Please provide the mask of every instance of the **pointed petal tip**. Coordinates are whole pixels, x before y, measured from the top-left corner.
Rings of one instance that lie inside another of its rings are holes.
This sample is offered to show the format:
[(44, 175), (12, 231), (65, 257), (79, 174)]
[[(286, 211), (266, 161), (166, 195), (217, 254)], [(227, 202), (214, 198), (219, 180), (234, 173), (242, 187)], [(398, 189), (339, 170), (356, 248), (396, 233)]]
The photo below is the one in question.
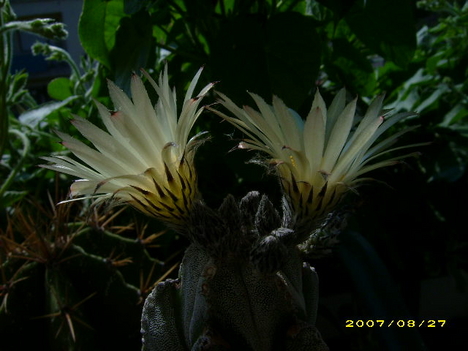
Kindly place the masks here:
[(243, 150), (249, 149), (248, 145), (244, 142), (240, 142), (237, 146), (236, 149), (245, 149)]
[(212, 106), (216, 106), (220, 104), (222, 102), (219, 100), (216, 101), (211, 103), (209, 103), (203, 106), (203, 108), (208, 110), (212, 111)]
[(163, 149), (166, 149), (170, 147), (176, 147), (177, 145), (176, 143), (171, 141), (172, 142), (168, 142), (164, 145)]

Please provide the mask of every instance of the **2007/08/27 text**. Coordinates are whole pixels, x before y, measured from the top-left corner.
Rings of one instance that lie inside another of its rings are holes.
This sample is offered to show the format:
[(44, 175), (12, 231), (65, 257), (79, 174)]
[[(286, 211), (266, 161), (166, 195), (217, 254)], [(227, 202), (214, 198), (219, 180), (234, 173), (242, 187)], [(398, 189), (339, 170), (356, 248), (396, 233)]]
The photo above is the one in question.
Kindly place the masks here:
[(397, 327), (401, 328), (406, 327), (418, 327), (416, 328), (427, 327), (433, 328), (440, 327), (444, 327), (446, 323), (446, 320), (440, 319), (437, 320), (433, 319), (422, 320), (418, 321), (409, 319), (410, 320), (397, 319), (399, 320), (370, 319), (366, 320), (360, 319), (355, 320), (349, 319), (345, 321), (345, 327), (350, 328), (356, 327), (358, 328), (369, 327), (367, 328), (378, 327)]

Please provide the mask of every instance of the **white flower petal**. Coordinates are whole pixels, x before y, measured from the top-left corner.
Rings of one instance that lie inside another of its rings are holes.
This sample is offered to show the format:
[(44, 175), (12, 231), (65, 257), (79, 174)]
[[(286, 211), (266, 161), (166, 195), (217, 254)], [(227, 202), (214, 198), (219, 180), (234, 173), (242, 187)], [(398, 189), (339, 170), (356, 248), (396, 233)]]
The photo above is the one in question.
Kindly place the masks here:
[[(304, 131), (302, 136), (304, 140), (304, 152), (310, 164), (310, 169), (305, 171), (306, 179), (315, 178), (318, 174), (322, 160), (324, 150), (325, 136), (325, 129), (326, 127), (324, 114), (320, 104), (314, 103), (316, 107), (312, 109), (307, 117), (304, 127)], [(302, 137), (299, 134), (298, 137)]]
[(330, 133), (330, 136), (328, 140), (322, 164), (320, 168), (324, 171), (330, 173), (335, 165), (349, 136), (350, 131), (353, 123), (355, 112), (357, 99), (355, 99), (345, 107), (336, 119), (336, 123)]
[(346, 91), (343, 87), (338, 93), (333, 100), (328, 110), (327, 115), (327, 121), (326, 142), (328, 143), (329, 138), (332, 131), (338, 118), (342, 113), (345, 107), (346, 103)]
[(138, 161), (139, 159), (134, 157), (132, 153), (127, 150), (125, 146), (121, 141), (122, 140), (107, 133), (81, 117), (76, 116), (72, 123), (80, 132), (85, 138), (92, 142), (95, 147), (106, 157), (113, 162), (120, 166), (122, 170), (130, 168), (135, 169), (141, 169), (143, 170), (148, 166)]
[(160, 98), (153, 109), (142, 80), (134, 75), (131, 81), (132, 100), (114, 84), (109, 82), (109, 92), (117, 112), (111, 114), (106, 107), (96, 101), (97, 107), (107, 131), (103, 131), (88, 121), (80, 117), (76, 117), (73, 123), (83, 136), (93, 143), (95, 149), (61, 132), (57, 132), (63, 143), (81, 162), (65, 156), (47, 157), (43, 159), (52, 163), (42, 167), (72, 175), (80, 178), (71, 185), (71, 196), (82, 196), (103, 201), (109, 198), (115, 204), (128, 203), (145, 213), (182, 228), (192, 204), (198, 197), (193, 160), (193, 156), (197, 147), (200, 143), (199, 134), (188, 141), (190, 130), (202, 110), (199, 105), (204, 95), (213, 87), (212, 83), (202, 89), (200, 95), (192, 100), (191, 96), (202, 70), (198, 71), (187, 92), (180, 117), (177, 112), (176, 93), (169, 88), (167, 65), (157, 84), (145, 71), (144, 73)]
[[(398, 157), (385, 160), (372, 164), (373, 160), (385, 154), (387, 150), (403, 132), (390, 137), (373, 147), (372, 146), (378, 137), (406, 115), (392, 116), (384, 122), (384, 117), (380, 115), (384, 96), (379, 96), (373, 101), (362, 119), (353, 132), (357, 98), (345, 105), (346, 92), (343, 88), (336, 96), (328, 110), (319, 92), (315, 94), (313, 104), (305, 122), (297, 123), (297, 114), (289, 111), (279, 98), (273, 97), (273, 106), (268, 105), (258, 96), (251, 94), (259, 110), (245, 106), (241, 109), (221, 93), (219, 102), (231, 112), (236, 118), (231, 117), (219, 111), (209, 108), (249, 136), (238, 146), (240, 148), (264, 151), (272, 158), (266, 161), (275, 166), (291, 207), (296, 211), (296, 216), (316, 218), (324, 215), (338, 203), (345, 192), (361, 181), (358, 177), (374, 169), (394, 164)], [(396, 152), (402, 148), (393, 148)]]
[(117, 111), (121, 111), (125, 114), (129, 116), (136, 115), (135, 107), (131, 100), (120, 88), (115, 85), (112, 81), (108, 80), (108, 87), (110, 96), (113, 102), (114, 106)]
[(299, 123), (298, 119), (293, 115), (290, 109), (286, 106), (282, 100), (274, 96), (272, 101), (275, 114), (277, 118), (277, 124), (281, 127), (279, 131), (280, 131), (281, 135), (285, 141), (285, 145), (297, 150), (302, 149), (303, 145), (301, 141), (297, 136), (301, 131), (304, 127), (304, 123), (301, 118)]

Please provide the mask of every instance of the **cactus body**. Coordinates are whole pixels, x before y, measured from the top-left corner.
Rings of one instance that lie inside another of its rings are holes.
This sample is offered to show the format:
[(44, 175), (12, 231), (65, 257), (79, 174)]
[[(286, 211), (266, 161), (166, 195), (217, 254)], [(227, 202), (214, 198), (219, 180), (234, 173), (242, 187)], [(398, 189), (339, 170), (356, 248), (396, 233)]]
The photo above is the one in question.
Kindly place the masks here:
[(193, 215), (192, 225), (187, 230), (187, 234), (192, 240), (192, 244), (185, 253), (178, 279), (165, 281), (156, 286), (145, 302), (142, 319), (143, 350), (149, 351), (170, 350), (249, 350), (259, 351), (280, 350), (328, 350), (315, 326), (318, 297), (318, 280), (315, 270), (303, 262), (294, 240), (296, 234), (294, 230), (282, 227), (282, 223), (289, 223), (291, 219), (281, 218), (268, 199), (252, 192), (237, 204), (232, 197), (228, 197), (218, 211), (212, 211), (201, 203)]

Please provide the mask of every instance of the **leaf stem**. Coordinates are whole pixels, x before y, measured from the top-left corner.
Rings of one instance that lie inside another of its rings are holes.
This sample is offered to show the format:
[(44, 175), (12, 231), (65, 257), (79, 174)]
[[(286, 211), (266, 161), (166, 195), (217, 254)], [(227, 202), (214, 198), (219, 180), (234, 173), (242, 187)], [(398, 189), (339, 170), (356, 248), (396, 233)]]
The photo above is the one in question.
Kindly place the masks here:
[(0, 188), (0, 198), (1, 198), (12, 182), (15, 176), (20, 169), (30, 150), (30, 142), (26, 135), (18, 130), (14, 129), (10, 129), (9, 133), (14, 134), (21, 140), (23, 144), (23, 148), (21, 153), (21, 157), (15, 166), (10, 172), (7, 178)]
[[(4, 152), (8, 133), (9, 123), (9, 117), (7, 107), (8, 75), (10, 70), (12, 53), (11, 46), (11, 37), (10, 33), (5, 33), (0, 35), (0, 56), (1, 60), (0, 75), (0, 160), (1, 160)], [(2, 2), (0, 5), (0, 28), (4, 28), (6, 18), (11, 17), (11, 15), (8, 2)]]

